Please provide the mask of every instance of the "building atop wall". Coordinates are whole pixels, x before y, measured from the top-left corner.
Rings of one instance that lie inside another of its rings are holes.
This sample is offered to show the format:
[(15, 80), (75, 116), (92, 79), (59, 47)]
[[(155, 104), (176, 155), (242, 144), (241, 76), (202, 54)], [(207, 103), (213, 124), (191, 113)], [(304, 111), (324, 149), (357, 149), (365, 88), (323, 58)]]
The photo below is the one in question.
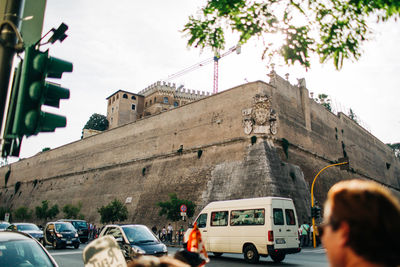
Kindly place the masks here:
[(142, 90), (137, 94), (122, 90), (119, 90), (106, 98), (108, 102), (107, 113), (107, 118), (109, 122), (109, 129), (111, 129), (137, 120), (144, 117), (157, 114), (186, 104), (205, 97), (210, 96), (209, 92), (191, 90), (187, 89), (182, 86), (176, 87), (176, 83), (168, 83), (159, 81)]

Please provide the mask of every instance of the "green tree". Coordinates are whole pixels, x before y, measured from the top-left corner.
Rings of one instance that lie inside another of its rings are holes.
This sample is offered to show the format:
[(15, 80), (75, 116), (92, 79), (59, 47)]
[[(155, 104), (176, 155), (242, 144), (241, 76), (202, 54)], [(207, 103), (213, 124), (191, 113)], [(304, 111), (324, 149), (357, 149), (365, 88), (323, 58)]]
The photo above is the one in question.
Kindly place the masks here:
[(387, 145), (392, 149), (396, 157), (400, 159), (400, 143), (396, 143), (390, 144), (389, 142)]
[(83, 129), (91, 129), (100, 131), (104, 131), (108, 129), (109, 123), (106, 116), (97, 113), (93, 113), (85, 125)]
[[(311, 0), (307, 1), (297, 0), (283, 0), (279, 1), (273, 0), (254, 1), (238, 0), (208, 0), (206, 6), (201, 9), (196, 17), (191, 16), (182, 31), (188, 35), (188, 45), (202, 48), (210, 47), (217, 53), (225, 48), (225, 32), (229, 31), (239, 35), (238, 44), (243, 44), (255, 37), (261, 39), (264, 46), (263, 59), (266, 55), (271, 58), (275, 55), (281, 56), (287, 64), (299, 63), (306, 68), (310, 67), (310, 54), (317, 54), (322, 64), (331, 59), (338, 70), (342, 67), (344, 59), (357, 60), (361, 55), (361, 45), (368, 40), (371, 32), (367, 24), (372, 18), (379, 22), (385, 22), (391, 18), (398, 19), (400, 12), (400, 1), (388, 0), (371, 1), (357, 0), (348, 1), (334, 0)], [(277, 33), (283, 36), (283, 44), (274, 48), (274, 42), (270, 41), (272, 35)]]
[(176, 193), (171, 193), (170, 195), (169, 193), (170, 200), (168, 201), (162, 202), (158, 202), (157, 205), (162, 209), (158, 212), (160, 216), (166, 215), (167, 219), (176, 222), (174, 221), (178, 221), (181, 219), (180, 210), (180, 206), (184, 204), (188, 207), (186, 212), (188, 217), (189, 218), (193, 217), (196, 205), (191, 201), (188, 200), (178, 199)]
[(325, 107), (327, 110), (332, 111), (331, 104), (331, 100), (328, 95), (324, 94), (319, 94), (317, 99), (316, 97), (315, 100), (315, 101)]
[(98, 211), (101, 216), (101, 223), (106, 224), (110, 222), (113, 223), (119, 221), (123, 221), (127, 219), (128, 214), (127, 207), (121, 202), (116, 199), (113, 200), (113, 201), (106, 206), (102, 206), (102, 207), (98, 209)]
[(52, 219), (56, 217), (58, 215), (59, 211), (58, 205), (56, 204), (49, 208), (49, 201), (47, 200), (43, 200), (41, 206), (36, 206), (35, 209), (35, 214), (38, 219), (41, 219), (45, 221), (48, 219)]
[(20, 221), (27, 221), (31, 219), (33, 211), (28, 209), (28, 207), (24, 206), (22, 206), (20, 207), (14, 211), (14, 219)]
[(82, 203), (80, 201), (77, 206), (76, 206), (72, 204), (66, 204), (62, 209), (65, 215), (65, 218), (70, 219), (75, 219), (84, 217), (80, 212), (82, 207)]

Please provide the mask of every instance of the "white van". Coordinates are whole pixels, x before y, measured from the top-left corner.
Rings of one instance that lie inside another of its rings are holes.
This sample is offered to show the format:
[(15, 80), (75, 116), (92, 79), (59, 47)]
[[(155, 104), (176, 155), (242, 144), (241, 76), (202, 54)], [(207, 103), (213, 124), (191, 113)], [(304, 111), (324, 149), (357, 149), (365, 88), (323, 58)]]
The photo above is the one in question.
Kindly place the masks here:
[[(300, 252), (298, 233), (298, 225), (296, 211), (292, 200), (288, 198), (274, 197), (263, 197), (257, 198), (211, 202), (202, 210), (196, 219), (197, 225), (202, 235), (202, 239), (207, 251), (212, 253), (216, 256), (220, 256), (224, 253), (243, 253), (246, 261), (252, 263), (257, 263), (260, 256), (271, 256), (272, 260), (276, 262), (281, 262), (287, 254)], [(184, 240), (186, 243), (191, 228), (185, 234)]]

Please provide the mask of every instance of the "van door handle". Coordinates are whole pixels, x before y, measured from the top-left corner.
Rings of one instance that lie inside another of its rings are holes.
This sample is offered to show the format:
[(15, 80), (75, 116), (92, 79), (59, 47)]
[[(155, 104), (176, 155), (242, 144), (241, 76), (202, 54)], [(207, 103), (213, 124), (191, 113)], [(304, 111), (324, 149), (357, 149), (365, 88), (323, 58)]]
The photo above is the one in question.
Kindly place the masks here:
[(207, 232), (207, 230), (203, 230), (202, 232)]
[(289, 232), (292, 230), (288, 229), (285, 231)]

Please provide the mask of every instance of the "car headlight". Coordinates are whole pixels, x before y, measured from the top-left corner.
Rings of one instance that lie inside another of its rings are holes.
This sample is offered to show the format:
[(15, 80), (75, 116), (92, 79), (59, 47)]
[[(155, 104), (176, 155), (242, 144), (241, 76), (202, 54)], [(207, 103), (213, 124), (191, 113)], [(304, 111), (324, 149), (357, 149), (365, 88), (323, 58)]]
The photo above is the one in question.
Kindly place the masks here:
[(141, 254), (145, 254), (146, 252), (141, 248), (136, 246), (132, 246), (133, 251), (136, 253)]
[(163, 245), (163, 252), (168, 252), (167, 246), (164, 244)]
[(56, 236), (60, 238), (64, 237), (63, 236), (62, 234), (57, 233)]
[(78, 237), (78, 233), (75, 233), (75, 237)]

